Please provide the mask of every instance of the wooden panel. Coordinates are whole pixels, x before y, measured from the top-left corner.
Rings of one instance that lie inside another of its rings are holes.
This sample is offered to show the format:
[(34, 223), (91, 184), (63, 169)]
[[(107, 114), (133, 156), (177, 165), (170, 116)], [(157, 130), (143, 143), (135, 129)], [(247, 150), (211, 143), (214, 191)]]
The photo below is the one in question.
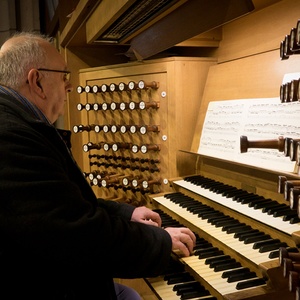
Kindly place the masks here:
[(265, 8), (238, 19), (223, 26), (223, 39), (218, 50), (215, 53), (218, 58), (219, 63), (248, 56), (276, 49), (278, 49), (280, 45), (280, 41), (284, 39), (285, 35), (290, 33), (291, 28), (296, 26), (297, 21), (300, 17), (300, 1), (296, 0), (283, 0), (276, 3)]

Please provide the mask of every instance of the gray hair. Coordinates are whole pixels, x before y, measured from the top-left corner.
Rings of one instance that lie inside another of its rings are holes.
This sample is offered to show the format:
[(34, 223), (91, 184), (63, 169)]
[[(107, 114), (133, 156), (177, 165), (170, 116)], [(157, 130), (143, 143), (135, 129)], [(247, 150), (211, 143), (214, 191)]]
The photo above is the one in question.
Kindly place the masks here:
[(47, 59), (45, 51), (41, 44), (42, 41), (51, 42), (51, 39), (45, 36), (35, 33), (24, 32), (20, 33), (17, 33), (12, 37), (8, 40), (17, 38), (14, 43), (4, 50), (1, 49), (0, 56), (0, 84), (7, 87), (12, 88), (18, 91), (22, 84), (26, 82), (27, 75), (30, 70), (34, 68), (39, 68), (43, 67)]

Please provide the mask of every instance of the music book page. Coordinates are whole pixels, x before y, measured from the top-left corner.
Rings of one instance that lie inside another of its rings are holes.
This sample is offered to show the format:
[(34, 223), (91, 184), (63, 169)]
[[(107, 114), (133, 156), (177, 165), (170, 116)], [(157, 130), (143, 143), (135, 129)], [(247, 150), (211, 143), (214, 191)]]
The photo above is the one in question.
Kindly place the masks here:
[(206, 114), (199, 146), (197, 153), (227, 160), (277, 171), (293, 172), (295, 167), (295, 162), (293, 162), (281, 152), (276, 149), (269, 149), (249, 148), (246, 153), (241, 153), (240, 148), (240, 135), (247, 136), (248, 141), (261, 140), (276, 139), (280, 136), (296, 139), (300, 139), (300, 102), (281, 103), (279, 98), (260, 98), (258, 99), (249, 99), (218, 101), (210, 102)]

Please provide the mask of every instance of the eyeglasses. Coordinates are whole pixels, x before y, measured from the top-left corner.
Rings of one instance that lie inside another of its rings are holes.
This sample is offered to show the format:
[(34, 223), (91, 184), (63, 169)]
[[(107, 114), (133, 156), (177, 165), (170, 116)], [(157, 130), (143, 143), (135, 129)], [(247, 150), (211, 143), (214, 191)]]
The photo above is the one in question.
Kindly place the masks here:
[(59, 70), (49, 69), (43, 68), (39, 68), (36, 70), (42, 71), (55, 72), (62, 73), (66, 74), (64, 76), (64, 80), (67, 81), (71, 80), (70, 79), (71, 72), (66, 70)]

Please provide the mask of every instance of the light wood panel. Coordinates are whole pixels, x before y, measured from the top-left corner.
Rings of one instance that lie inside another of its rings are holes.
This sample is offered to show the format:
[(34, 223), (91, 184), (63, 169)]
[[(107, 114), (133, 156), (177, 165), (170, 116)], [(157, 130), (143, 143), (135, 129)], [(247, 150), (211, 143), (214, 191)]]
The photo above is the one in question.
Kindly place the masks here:
[(273, 1), (275, 3), (268, 6), (255, 12), (238, 19), (223, 26), (223, 38), (217, 51), (216, 54), (219, 63), (242, 58), (260, 53), (279, 49), (280, 41), (284, 39), (285, 35), (290, 33), (291, 28), (296, 26), (297, 21), (300, 17), (300, 2), (297, 0), (285, 0), (281, 1)]

